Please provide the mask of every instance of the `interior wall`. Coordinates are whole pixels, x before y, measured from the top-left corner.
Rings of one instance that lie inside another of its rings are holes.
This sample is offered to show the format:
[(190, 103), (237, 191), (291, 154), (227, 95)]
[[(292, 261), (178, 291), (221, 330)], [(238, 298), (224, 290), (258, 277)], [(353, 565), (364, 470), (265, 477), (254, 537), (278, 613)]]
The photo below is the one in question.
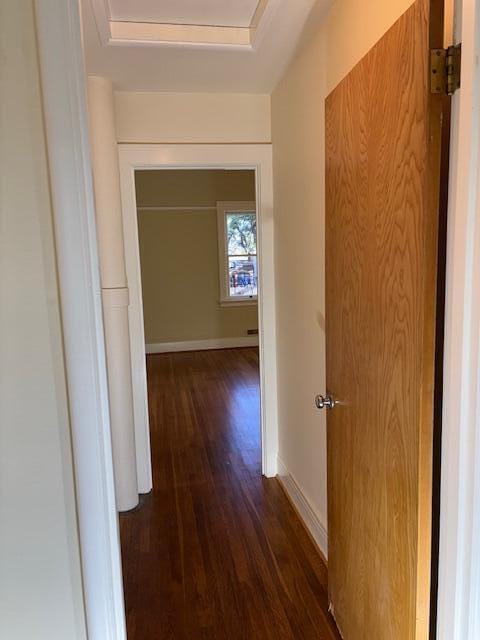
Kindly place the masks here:
[(408, 8), (413, 0), (337, 0), (315, 30), (311, 28), (301, 48), (272, 95), (272, 135), (274, 168), (275, 246), (276, 261), (279, 427), (279, 457), (286, 470), (291, 473), (323, 525), (327, 529), (326, 456), (326, 415), (314, 407), (314, 395), (325, 392), (325, 229), (324, 178), (325, 166), (324, 101), (327, 95)]
[[(146, 344), (152, 344), (240, 337), (247, 337), (247, 329), (258, 329), (257, 304), (238, 307), (221, 307), (219, 303), (219, 274), (217, 220), (217, 211), (171, 210), (157, 210), (138, 211), (138, 222), (145, 333)], [(186, 170), (136, 171), (137, 203), (139, 207), (216, 206), (216, 201), (255, 201), (255, 175), (253, 171)]]
[(269, 143), (271, 139), (270, 110), (270, 96), (259, 94), (221, 94), (138, 92), (116, 92), (115, 101), (117, 141), (132, 143), (205, 143)]
[(0, 2), (0, 87), (0, 152), (1, 164), (0, 211), (0, 606), (0, 637), (10, 640), (80, 640), (86, 638), (74, 492), (71, 448), (51, 211), (32, 0)]

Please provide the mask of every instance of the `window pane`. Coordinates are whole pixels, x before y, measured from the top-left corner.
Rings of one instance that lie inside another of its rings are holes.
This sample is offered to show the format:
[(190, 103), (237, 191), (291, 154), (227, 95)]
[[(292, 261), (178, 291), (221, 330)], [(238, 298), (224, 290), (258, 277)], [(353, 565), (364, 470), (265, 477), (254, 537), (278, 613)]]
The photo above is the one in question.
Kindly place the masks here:
[(232, 255), (254, 255), (257, 253), (256, 246), (256, 217), (255, 212), (231, 212), (226, 215), (227, 254)]
[(230, 296), (247, 297), (257, 296), (257, 255), (243, 256), (236, 256), (229, 256), (228, 260), (229, 268), (229, 292)]

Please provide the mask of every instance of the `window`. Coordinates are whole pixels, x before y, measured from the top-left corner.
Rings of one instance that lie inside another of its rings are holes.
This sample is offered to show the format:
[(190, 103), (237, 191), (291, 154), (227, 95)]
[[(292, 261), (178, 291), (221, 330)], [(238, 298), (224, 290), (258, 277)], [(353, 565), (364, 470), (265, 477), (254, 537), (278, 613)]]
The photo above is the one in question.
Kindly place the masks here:
[(217, 202), (220, 279), (220, 303), (226, 305), (256, 303), (257, 299), (257, 282), (258, 278), (257, 259), (257, 224), (255, 203), (249, 202)]

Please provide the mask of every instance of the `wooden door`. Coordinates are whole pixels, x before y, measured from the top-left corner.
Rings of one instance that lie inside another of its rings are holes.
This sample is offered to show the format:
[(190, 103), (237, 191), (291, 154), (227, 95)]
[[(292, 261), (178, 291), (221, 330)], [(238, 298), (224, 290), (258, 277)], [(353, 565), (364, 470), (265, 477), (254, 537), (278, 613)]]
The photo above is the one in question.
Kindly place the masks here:
[(417, 0), (326, 100), (326, 252), (327, 384), (329, 393), (340, 401), (328, 415), (329, 591), (331, 607), (344, 640), (426, 640), (428, 636), (430, 594), (433, 412), (435, 354), (436, 289), (442, 111), (446, 103), (445, 97), (429, 95), (429, 47), (442, 47), (442, 14), (426, 0)]

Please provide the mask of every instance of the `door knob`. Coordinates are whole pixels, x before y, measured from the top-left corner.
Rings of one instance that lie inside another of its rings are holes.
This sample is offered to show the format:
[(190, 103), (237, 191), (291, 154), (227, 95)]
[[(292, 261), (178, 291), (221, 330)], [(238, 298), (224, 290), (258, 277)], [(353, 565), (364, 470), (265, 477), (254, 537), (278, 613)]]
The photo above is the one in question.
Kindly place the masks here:
[(332, 409), (336, 406), (336, 401), (328, 394), (324, 396), (322, 395), (317, 395), (315, 398), (315, 404), (318, 409), (324, 409), (322, 408)]

